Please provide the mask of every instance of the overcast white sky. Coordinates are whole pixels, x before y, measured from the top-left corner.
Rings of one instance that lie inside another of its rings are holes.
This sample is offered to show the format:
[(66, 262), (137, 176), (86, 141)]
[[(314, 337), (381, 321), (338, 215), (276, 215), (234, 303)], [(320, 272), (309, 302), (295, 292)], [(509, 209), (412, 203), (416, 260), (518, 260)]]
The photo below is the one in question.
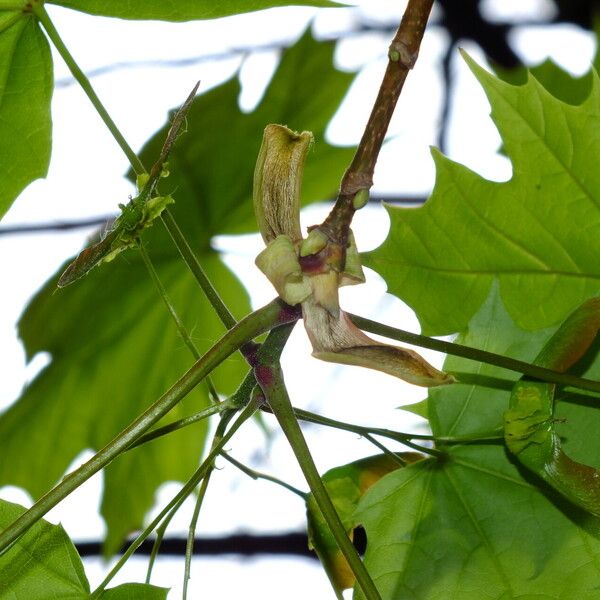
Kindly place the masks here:
[[(128, 164), (79, 88), (74, 85), (56, 88), (53, 101), (54, 145), (49, 177), (32, 184), (16, 202), (1, 225), (76, 219), (113, 213), (133, 190), (124, 177)], [(187, 57), (223, 52), (229, 49), (295, 39), (318, 11), (308, 8), (285, 8), (215, 21), (178, 24), (100, 19), (50, 6), (56, 26), (82, 68), (87, 71), (116, 62)], [(180, 104), (198, 78), (203, 92), (240, 71), (243, 87), (240, 103), (247, 111), (257, 102), (277, 63), (276, 52), (258, 52), (243, 60), (239, 57), (171, 69), (141, 68), (119, 70), (94, 78), (92, 83), (134, 150), (165, 122), (168, 109)], [(380, 374), (314, 361), (300, 327), (286, 356), (286, 377), (295, 403), (347, 421), (392, 425), (404, 430), (420, 426), (417, 418), (394, 408), (423, 398), (426, 392)], [(435, 145), (442, 92), (439, 66), (447, 43), (443, 32), (435, 27), (427, 32), (416, 70), (409, 76), (391, 132), (396, 137), (385, 146), (376, 174), (374, 193), (426, 194), (433, 187), (434, 173), (428, 145)], [(14, 326), (28, 299), (65, 259), (78, 251), (91, 231), (72, 233), (0, 236), (0, 357), (0, 409), (14, 401), (23, 385), (48, 359), (40, 356), (27, 366)], [(297, 498), (268, 483), (249, 481), (228, 464), (212, 480), (199, 523), (199, 534), (300, 530), (304, 525), (304, 506)], [(317, 565), (309, 560), (264, 558), (241, 562), (235, 558), (195, 560), (190, 598), (199, 597), (201, 590), (218, 590), (219, 598), (250, 597), (263, 599), (329, 597), (329, 584)], [(489, 106), (458, 54), (453, 62), (456, 85), (447, 150), (450, 156), (492, 179), (505, 181), (511, 174), (509, 161), (497, 154), (500, 140), (488, 116)], [(361, 69), (356, 82), (327, 133), (333, 143), (356, 143), (370, 108), (371, 97), (381, 78), (389, 39), (372, 34), (340, 42), (336, 58), (341, 69)], [(550, 56), (575, 73), (587, 71), (596, 48), (591, 35), (567, 26), (559, 28), (520, 28), (514, 33), (514, 49), (531, 64)], [(343, 290), (344, 308), (418, 332), (418, 324), (411, 311), (385, 293), (385, 285), (372, 273), (367, 284)], [(101, 480), (98, 476), (49, 515), (54, 522), (61, 521), (74, 539), (98, 539), (105, 529), (97, 511)], [(264, 439), (257, 427), (249, 425), (229, 446), (235, 456), (250, 462), (256, 458), (261, 469), (272, 472), (305, 489), (302, 478), (281, 438), (276, 438), (268, 456), (264, 455)], [(364, 0), (358, 8), (319, 11), (314, 28), (318, 36), (349, 29), (358, 21), (399, 21), (405, 2)], [(217, 246), (227, 252), (227, 261), (250, 289), (255, 307), (271, 299), (274, 293), (252, 264), (260, 245), (258, 235), (216, 240)], [(313, 427), (306, 432), (320, 468), (325, 469), (374, 452), (370, 446), (348, 434), (329, 432), (318, 435)], [(388, 224), (382, 208), (360, 212), (353, 227), (361, 251), (380, 244)], [(485, 9), (503, 19), (514, 15), (531, 21), (545, 15), (552, 5), (548, 0), (487, 1)], [(174, 588), (170, 598), (178, 597), (183, 563), (164, 559), (158, 566), (154, 583)], [(136, 561), (114, 582), (144, 578), (145, 561)], [(91, 559), (87, 564), (92, 585), (99, 582), (106, 565)], [(22, 491), (3, 487), (0, 496), (27, 504), (31, 502)], [(379, 389), (377, 407), (360, 401), (360, 390)], [(306, 224), (320, 221), (327, 209), (316, 206), (303, 216)], [(188, 502), (174, 528), (185, 533), (192, 509)], [(159, 501), (166, 502), (179, 487), (173, 483), (162, 488)], [(56, 80), (69, 77), (60, 58), (55, 56)], [(410, 153), (411, 170), (398, 175), (397, 165), (403, 163)], [(337, 401), (349, 389), (358, 399), (351, 404)], [(480, 63), (485, 60), (477, 48), (465, 43), (466, 48)], [(425, 353), (439, 366), (440, 356)]]

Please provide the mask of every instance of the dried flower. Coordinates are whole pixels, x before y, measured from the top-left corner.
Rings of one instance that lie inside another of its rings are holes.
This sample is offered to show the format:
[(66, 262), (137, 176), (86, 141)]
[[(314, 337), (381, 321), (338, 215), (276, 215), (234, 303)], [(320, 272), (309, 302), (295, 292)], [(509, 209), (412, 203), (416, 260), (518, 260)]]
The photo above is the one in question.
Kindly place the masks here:
[[(265, 130), (254, 176), (254, 206), (260, 230), (267, 247), (257, 257), (256, 264), (272, 283), (282, 299), (290, 305), (301, 304), (304, 324), (313, 348), (313, 356), (326, 361), (361, 366), (381, 371), (419, 386), (433, 386), (451, 383), (453, 378), (433, 367), (414, 351), (381, 343), (370, 338), (354, 325), (339, 306), (339, 286), (364, 282), (364, 277), (353, 235), (349, 233), (347, 249), (338, 247), (318, 228), (312, 228), (306, 239), (302, 238), (299, 219), (300, 191), (305, 159), (313, 138), (309, 132), (296, 133), (281, 125), (268, 125)], [(344, 264), (343, 270), (338, 269), (340, 264)]]

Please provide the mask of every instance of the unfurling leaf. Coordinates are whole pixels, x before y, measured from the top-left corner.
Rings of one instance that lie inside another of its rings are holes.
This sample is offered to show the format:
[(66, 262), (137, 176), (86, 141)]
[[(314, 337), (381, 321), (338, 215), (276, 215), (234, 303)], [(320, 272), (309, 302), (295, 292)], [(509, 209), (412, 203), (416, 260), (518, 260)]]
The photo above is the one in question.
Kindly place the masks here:
[(153, 197), (147, 201), (139, 201), (139, 196), (130, 201), (127, 205), (120, 205), (123, 213), (116, 219), (112, 228), (101, 240), (84, 249), (67, 268), (57, 282), (57, 287), (64, 287), (83, 277), (93, 268), (105, 262), (111, 262), (118, 254), (127, 249), (135, 246), (136, 241), (143, 230), (152, 225), (154, 221), (168, 205), (175, 202), (170, 195)]
[(329, 242), (329, 238), (316, 227), (311, 230), (306, 239), (302, 238), (299, 215), (301, 182), (307, 153), (314, 138), (308, 131), (298, 134), (281, 125), (268, 125), (265, 129), (254, 175), (254, 207), (257, 221), (267, 248), (257, 256), (256, 264), (272, 283), (280, 297), (290, 305), (302, 304), (304, 324), (313, 346), (313, 356), (326, 361), (366, 367), (384, 372), (416, 385), (433, 386), (451, 383), (454, 379), (431, 366), (414, 351), (384, 344), (371, 339), (355, 326), (339, 307), (339, 286), (364, 282), (364, 276), (353, 234), (349, 231), (347, 249)]
[(166, 161), (173, 146), (201, 82), (197, 82), (184, 103), (175, 114), (159, 155), (153, 164), (149, 173), (140, 173), (137, 178), (138, 195), (125, 205), (120, 204), (121, 212), (110, 231), (99, 241), (81, 252), (65, 271), (58, 281), (58, 287), (64, 287), (84, 276), (93, 268), (104, 262), (109, 262), (125, 249), (135, 246), (142, 231), (152, 225), (154, 221), (168, 205), (175, 202), (170, 195), (163, 196), (155, 195), (158, 179), (169, 175)]

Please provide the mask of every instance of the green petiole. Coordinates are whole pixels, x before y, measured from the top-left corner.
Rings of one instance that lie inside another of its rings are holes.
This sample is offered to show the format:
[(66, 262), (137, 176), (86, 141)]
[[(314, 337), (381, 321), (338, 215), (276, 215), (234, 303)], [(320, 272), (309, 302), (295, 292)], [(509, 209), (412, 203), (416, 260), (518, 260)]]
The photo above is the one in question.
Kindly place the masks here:
[(537, 364), (533, 364), (490, 352), (417, 334), (382, 324), (372, 320), (352, 314), (347, 314), (357, 326), (366, 331), (410, 344), (440, 352), (469, 359), (475, 361), (493, 365), (512, 371), (524, 374), (540, 380), (595, 392), (600, 394), (600, 382), (582, 378)]
[(251, 401), (244, 409), (230, 428), (217, 443), (215, 443), (206, 458), (183, 487), (161, 511), (157, 516), (132, 543), (103, 581), (90, 596), (90, 600), (97, 599), (112, 579), (129, 558), (149, 535), (170, 512), (173, 508), (177, 507), (190, 495), (212, 466), (213, 462), (216, 457), (245, 421), (247, 421), (257, 409), (257, 402)]

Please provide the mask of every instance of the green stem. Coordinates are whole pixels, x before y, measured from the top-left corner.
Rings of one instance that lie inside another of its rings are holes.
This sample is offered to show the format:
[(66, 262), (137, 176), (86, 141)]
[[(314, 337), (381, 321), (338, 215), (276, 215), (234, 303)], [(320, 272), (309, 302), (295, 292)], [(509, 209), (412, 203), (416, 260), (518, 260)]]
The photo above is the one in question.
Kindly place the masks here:
[[(281, 383), (263, 389), (274, 414), (295, 455), (313, 495), (341, 551), (349, 564), (364, 595), (367, 600), (380, 600), (380, 596), (371, 578), (347, 534), (331, 501), (315, 465), (301, 430), (294, 416), (287, 392)], [(276, 379), (282, 378), (282, 373), (279, 368), (274, 374)]]
[(129, 450), (170, 433), (186, 427), (206, 418), (234, 407), (234, 403), (226, 400), (221, 403), (212, 405), (201, 411), (148, 432), (137, 439), (128, 449)]
[(206, 381), (205, 379), (209, 399), (215, 406), (221, 403), (218, 393), (211, 377), (207, 375)]
[[(180, 336), (196, 360), (200, 359), (200, 353), (196, 347), (182, 321), (176, 311), (158, 274), (142, 241), (138, 237), (137, 245), (142, 257), (143, 261), (157, 291), (166, 307), (176, 326)], [(206, 381), (207, 390), (209, 397), (213, 402), (218, 403), (219, 400), (217, 392), (210, 376), (207, 376)]]
[(389, 326), (352, 314), (348, 314), (353, 323), (362, 329), (371, 333), (378, 334), (396, 340), (444, 353), (469, 359), (474, 361), (486, 363), (512, 371), (524, 374), (539, 380), (573, 387), (600, 393), (600, 382), (577, 377), (566, 373), (562, 373), (536, 365), (490, 352), (409, 332)]
[(224, 451), (220, 455), (224, 458), (254, 480), (262, 479), (276, 484), (292, 492), (304, 500), (307, 494), (294, 486), (276, 477), (256, 470), (242, 463), (228, 454), (228, 453)]
[(32, 2), (32, 10), (45, 30), (48, 36), (63, 59), (74, 77), (88, 97), (118, 144), (126, 156), (133, 169), (138, 175), (146, 171), (143, 165), (138, 157), (128, 144), (118, 128), (110, 116), (95, 92), (90, 82), (77, 64), (62, 40), (59, 34), (41, 2)]
[(208, 374), (245, 343), (286, 320), (296, 320), (297, 315), (277, 299), (248, 316), (229, 331), (160, 398), (87, 462), (67, 476), (56, 486), (39, 499), (34, 505), (0, 533), (0, 554), (4, 551), (37, 521), (74, 490), (107, 465), (130, 446), (175, 406)]
[[(318, 424), (335, 428), (357, 434), (364, 437), (370, 441), (373, 435), (387, 438), (401, 443), (409, 447), (424, 453), (437, 457), (444, 456), (444, 453), (438, 450), (419, 445), (411, 441), (413, 439), (420, 439), (437, 441), (441, 439), (443, 441), (448, 441), (448, 438), (438, 438), (429, 435), (411, 434), (386, 429), (366, 427), (343, 422), (318, 415), (304, 410), (293, 408), (294, 413), (296, 418)], [(476, 441), (472, 439), (461, 441)], [(486, 441), (491, 438), (484, 438)]]
[(209, 301), (224, 325), (227, 329), (231, 329), (237, 321), (221, 298), (202, 268), (197, 258), (170, 212), (166, 209), (161, 215), (161, 219), (182, 257)]
[(482, 435), (476, 436), (472, 435), (460, 436), (430, 436), (430, 438), (437, 443), (444, 444), (468, 444), (473, 443), (496, 442), (500, 442), (504, 444), (505, 439), (503, 434), (491, 434), (487, 435)]
[[(201, 507), (203, 503), (211, 476), (214, 470), (214, 459), (210, 464), (203, 478), (190, 523), (186, 545), (183, 585), (183, 592), (182, 596), (183, 600), (187, 600), (187, 596), (188, 584), (191, 577), (191, 559), (192, 559), (196, 528)], [(211, 451), (220, 444), (224, 436), (227, 425), (235, 413), (233, 410), (223, 414), (216, 431), (211, 446)], [(245, 398), (246, 405), (251, 404), (251, 390)], [(240, 389), (246, 389), (243, 384)]]
[(168, 296), (165, 288), (161, 281), (155, 268), (142, 242), (138, 238), (137, 245), (146, 268), (160, 297), (163, 301), (177, 328), (179, 334), (190, 351), (197, 361), (200, 357), (200, 353), (191, 339), (185, 327)]
[(188, 583), (191, 578), (191, 562), (194, 550), (195, 534), (200, 511), (202, 505), (207, 491), (211, 476), (214, 470), (214, 463), (208, 470), (201, 483), (199, 492), (196, 501), (193, 514), (190, 522), (186, 544), (182, 600), (187, 600)]
[(256, 383), (253, 372), (249, 371), (237, 390), (231, 397), (222, 402), (213, 404), (205, 409), (194, 414), (168, 424), (164, 426), (148, 432), (136, 440), (128, 449), (128, 450), (162, 436), (193, 424), (212, 415), (226, 411), (233, 411), (246, 404)]
[(392, 460), (397, 463), (402, 467), (406, 466), (407, 461), (393, 452), (389, 449), (383, 444), (377, 440), (370, 434), (364, 434), (364, 438), (380, 450), (387, 456)]
[[(380, 600), (380, 596), (369, 574), (347, 534), (333, 505), (315, 465), (291, 405), (285, 385), (278, 357), (269, 356), (259, 351), (258, 363), (255, 369), (256, 379), (264, 393), (267, 401), (294, 453), (317, 504), (339, 547), (353, 572), (366, 600)], [(273, 329), (270, 336), (279, 336), (281, 347), (284, 343), (291, 330), (290, 326)]]
[(168, 514), (173, 508), (177, 507), (189, 496), (211, 467), (213, 462), (216, 457), (245, 421), (250, 418), (257, 408), (257, 401), (251, 401), (243, 410), (227, 432), (217, 444), (215, 444), (206, 458), (188, 481), (182, 488), (161, 511), (157, 516), (140, 534), (132, 543), (103, 581), (90, 596), (88, 600), (93, 600), (101, 594), (112, 579), (129, 558), (149, 535)]
[(416, 439), (425, 439), (430, 440), (433, 436), (417, 434), (412, 434), (384, 429), (367, 427), (344, 422), (319, 415), (302, 409), (294, 408), (295, 417), (301, 420), (346, 431), (363, 436), (372, 434), (402, 442), (405, 440)]
[[(227, 405), (224, 407), (232, 409), (224, 413), (219, 425), (219, 431), (222, 432), (224, 428), (234, 414), (234, 409), (238, 409), (249, 404), (252, 392), (256, 384), (253, 372), (250, 370), (236, 391), (227, 401), (223, 402), (220, 406)], [(146, 583), (149, 583), (154, 562), (157, 556), (167, 527), (185, 499), (185, 497), (177, 504), (173, 505), (169, 512), (157, 529), (157, 534), (153, 545), (148, 567), (146, 579)]]
[(165, 535), (167, 528), (175, 514), (175, 510), (165, 517), (156, 530), (156, 537), (153, 544), (147, 570), (145, 582), (146, 584), (150, 584), (153, 568)]

